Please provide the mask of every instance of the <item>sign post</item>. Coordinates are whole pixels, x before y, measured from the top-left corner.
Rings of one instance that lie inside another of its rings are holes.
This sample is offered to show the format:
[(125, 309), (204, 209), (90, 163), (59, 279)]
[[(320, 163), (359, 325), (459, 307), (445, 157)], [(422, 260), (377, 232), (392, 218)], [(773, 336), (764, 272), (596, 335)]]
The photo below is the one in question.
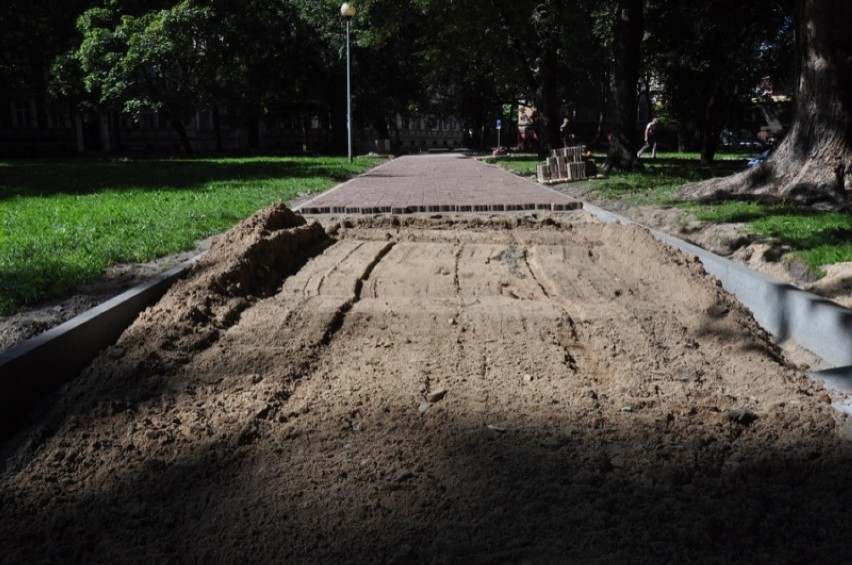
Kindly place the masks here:
[(497, 137), (497, 145), (498, 149), (502, 147), (500, 142), (502, 125), (502, 119), (497, 119), (496, 121)]

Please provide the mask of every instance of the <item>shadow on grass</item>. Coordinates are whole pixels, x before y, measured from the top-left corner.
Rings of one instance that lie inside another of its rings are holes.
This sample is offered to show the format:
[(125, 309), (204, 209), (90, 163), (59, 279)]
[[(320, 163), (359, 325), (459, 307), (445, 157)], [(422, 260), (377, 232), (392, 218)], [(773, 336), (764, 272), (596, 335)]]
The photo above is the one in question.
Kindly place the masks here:
[(659, 158), (657, 159), (643, 159), (644, 170), (639, 172), (616, 173), (603, 180), (597, 190), (603, 196), (609, 198), (619, 198), (623, 196), (633, 196), (637, 194), (659, 193), (674, 194), (667, 202), (674, 205), (679, 202), (674, 193), (684, 184), (734, 174), (744, 169), (744, 163), (737, 161), (719, 161), (710, 167), (702, 165), (699, 161), (673, 158)]
[(101, 275), (101, 269), (83, 266), (57, 258), (49, 259), (39, 258), (39, 261), (17, 262), (12, 265), (0, 266), (0, 315), (13, 314), (16, 309), (66, 295), (79, 286), (94, 280)]
[(140, 189), (195, 189), (213, 182), (267, 180), (287, 178), (309, 178), (324, 177), (343, 182), (361, 169), (359, 165), (349, 166), (344, 159), (295, 157), (288, 158), (216, 159), (172, 160), (159, 159), (125, 161), (121, 160), (8, 160), (0, 176), (0, 200), (16, 196), (42, 196), (56, 194), (90, 194), (105, 190)]
[(698, 160), (670, 159), (662, 158), (643, 162), (646, 166), (646, 174), (658, 175), (665, 177), (671, 177), (677, 180), (683, 178), (690, 182), (704, 180), (710, 178), (728, 176), (742, 171), (745, 167), (745, 162), (736, 160), (722, 160), (714, 162), (711, 166), (702, 165)]
[[(795, 251), (805, 252), (822, 248), (843, 247), (852, 242), (852, 217), (847, 214), (822, 211), (796, 206), (765, 195), (732, 194), (720, 195), (702, 200), (701, 205), (694, 210), (698, 219), (703, 221), (750, 224), (752, 229), (761, 235), (773, 239), (777, 245), (790, 248)], [(837, 260), (850, 260), (841, 257)]]

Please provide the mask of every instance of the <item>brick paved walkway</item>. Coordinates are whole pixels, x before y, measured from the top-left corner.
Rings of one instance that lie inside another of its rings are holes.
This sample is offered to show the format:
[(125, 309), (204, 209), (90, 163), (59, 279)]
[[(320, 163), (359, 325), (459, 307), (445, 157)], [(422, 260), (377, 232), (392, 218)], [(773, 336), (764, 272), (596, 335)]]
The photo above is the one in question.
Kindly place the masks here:
[(491, 165), (457, 154), (439, 154), (401, 157), (373, 169), (305, 203), (296, 209), (304, 214), (342, 213), (355, 214), (437, 212), (462, 212), (540, 210), (565, 210), (581, 208), (581, 202)]

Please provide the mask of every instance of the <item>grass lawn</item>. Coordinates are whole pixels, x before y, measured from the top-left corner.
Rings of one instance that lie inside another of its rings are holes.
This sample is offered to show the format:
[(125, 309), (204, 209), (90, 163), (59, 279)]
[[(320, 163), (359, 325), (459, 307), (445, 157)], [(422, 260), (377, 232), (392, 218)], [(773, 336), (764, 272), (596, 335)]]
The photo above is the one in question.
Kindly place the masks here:
[(351, 165), (345, 158), (323, 157), (260, 157), (246, 158), (147, 160), (18, 160), (0, 161), (0, 314), (8, 314), (21, 307), (64, 295), (81, 285), (99, 278), (110, 265), (123, 262), (143, 262), (192, 248), (197, 240), (219, 233), (274, 202), (291, 200), (300, 194), (321, 192), (375, 164), (377, 159), (357, 158)]
[(712, 205), (701, 205), (691, 204), (683, 206), (692, 212), (698, 220), (709, 222), (745, 222), (751, 232), (767, 237), (793, 250), (793, 256), (801, 259), (816, 276), (825, 275), (821, 267), (833, 263), (852, 261), (852, 215), (834, 212), (818, 212), (785, 205), (768, 206), (752, 202), (731, 201)]
[[(746, 224), (748, 232), (769, 238), (791, 249), (792, 257), (800, 258), (815, 275), (822, 276), (821, 266), (834, 263), (852, 261), (852, 218), (849, 214), (822, 212), (796, 208), (790, 205), (774, 206), (738, 201), (708, 204), (685, 201), (677, 196), (677, 192), (684, 184), (712, 177), (733, 174), (745, 168), (746, 156), (742, 154), (719, 154), (712, 168), (702, 167), (697, 154), (659, 153), (656, 160), (644, 160), (646, 171), (639, 173), (617, 173), (606, 178), (589, 181), (591, 192), (602, 199), (623, 201), (631, 205), (650, 205), (677, 206), (690, 212), (703, 222), (741, 222)], [(536, 165), (544, 163), (536, 156), (526, 154), (486, 159), (519, 174), (535, 177)], [(597, 155), (599, 162), (603, 161), (604, 155)]]

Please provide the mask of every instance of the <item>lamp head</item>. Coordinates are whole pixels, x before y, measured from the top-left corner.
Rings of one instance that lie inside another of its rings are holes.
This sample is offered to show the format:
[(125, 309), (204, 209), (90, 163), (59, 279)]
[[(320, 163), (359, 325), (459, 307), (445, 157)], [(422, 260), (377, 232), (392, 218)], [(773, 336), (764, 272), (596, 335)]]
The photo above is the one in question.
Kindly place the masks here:
[(351, 20), (355, 16), (356, 10), (355, 6), (347, 2), (342, 4), (340, 12), (342, 16), (348, 20)]

